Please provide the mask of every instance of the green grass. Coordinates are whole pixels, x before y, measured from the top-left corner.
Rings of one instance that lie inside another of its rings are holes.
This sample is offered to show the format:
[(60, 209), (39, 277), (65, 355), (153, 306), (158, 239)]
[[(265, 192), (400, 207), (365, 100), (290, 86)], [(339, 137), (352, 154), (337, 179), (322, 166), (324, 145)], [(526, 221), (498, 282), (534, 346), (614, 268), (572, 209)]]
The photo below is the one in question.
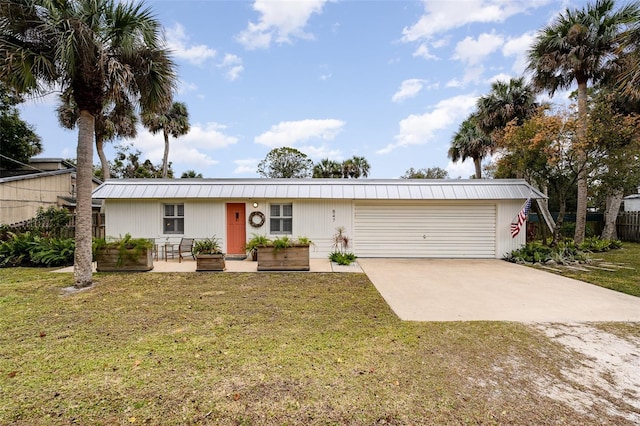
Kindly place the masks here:
[[(636, 243), (624, 243), (622, 249), (613, 250), (606, 252), (592, 254), (591, 258), (600, 259), (605, 262), (620, 264), (626, 267), (615, 271), (593, 270), (589, 272), (573, 271), (563, 271), (563, 275), (631, 295), (640, 296), (640, 244)], [(601, 263), (598, 260), (596, 264)]]
[[(97, 274), (95, 287), (68, 295), (62, 289), (72, 284), (71, 274), (56, 274), (40, 270), (16, 268), (0, 270), (0, 424), (36, 425), (79, 424), (162, 424), (279, 425), (288, 424), (349, 425), (402, 424), (541, 424), (590, 424), (595, 419), (547, 397), (533, 378), (550, 376), (562, 381), (561, 368), (575, 362), (575, 357), (534, 329), (521, 324), (490, 322), (443, 323), (399, 322), (364, 274), (273, 273), (221, 274)], [(591, 411), (600, 423), (625, 424), (596, 404)], [(640, 335), (637, 326), (624, 332)]]

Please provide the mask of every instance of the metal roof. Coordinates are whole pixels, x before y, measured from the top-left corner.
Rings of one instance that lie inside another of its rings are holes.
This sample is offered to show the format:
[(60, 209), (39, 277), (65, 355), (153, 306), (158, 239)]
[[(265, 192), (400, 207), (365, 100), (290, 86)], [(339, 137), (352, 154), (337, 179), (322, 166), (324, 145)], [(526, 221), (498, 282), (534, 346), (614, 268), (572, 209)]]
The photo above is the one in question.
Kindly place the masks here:
[(541, 198), (547, 198), (523, 180), (435, 180), (413, 179), (297, 179), (111, 179), (103, 183), (93, 191), (93, 198), (104, 199), (339, 199), (362, 200), (491, 200)]

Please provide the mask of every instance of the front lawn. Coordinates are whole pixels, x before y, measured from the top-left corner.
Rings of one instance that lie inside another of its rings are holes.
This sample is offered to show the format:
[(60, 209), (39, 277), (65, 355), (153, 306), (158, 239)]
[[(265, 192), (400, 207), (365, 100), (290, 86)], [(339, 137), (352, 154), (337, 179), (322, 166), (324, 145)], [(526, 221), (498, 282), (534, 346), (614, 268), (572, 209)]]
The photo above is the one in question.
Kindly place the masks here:
[(640, 244), (624, 242), (622, 249), (611, 250), (606, 252), (596, 253), (592, 254), (594, 268), (586, 268), (590, 271), (573, 270), (562, 268), (562, 275), (635, 296), (640, 296)]
[[(70, 274), (55, 274), (38, 269), (0, 269), (0, 424), (44, 425), (59, 424), (159, 424), (168, 425), (201, 424), (229, 425), (274, 424), (364, 425), (385, 424), (571, 424), (632, 424), (596, 401), (586, 413), (549, 397), (545, 384), (557, 380), (569, 389), (582, 386), (563, 377), (561, 370), (579, 361), (578, 355), (551, 341), (541, 331), (523, 324), (490, 322), (441, 323), (399, 322), (364, 274), (277, 273), (215, 274), (175, 273), (97, 274), (94, 288), (66, 295), (63, 290), (73, 282)], [(623, 410), (630, 408), (621, 400), (608, 401)], [(638, 336), (640, 332), (636, 325), (628, 331)]]

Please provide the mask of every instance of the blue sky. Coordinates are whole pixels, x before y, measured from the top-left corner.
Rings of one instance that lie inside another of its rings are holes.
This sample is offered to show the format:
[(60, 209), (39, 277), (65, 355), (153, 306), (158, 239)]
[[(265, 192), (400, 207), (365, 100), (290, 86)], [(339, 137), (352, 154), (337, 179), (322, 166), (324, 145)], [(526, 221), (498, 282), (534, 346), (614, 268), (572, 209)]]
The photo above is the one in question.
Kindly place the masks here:
[[(191, 133), (171, 141), (169, 157), (177, 177), (189, 168), (213, 178), (257, 177), (256, 166), (273, 147), (292, 146), (307, 154), (315, 163), (324, 157), (339, 161), (356, 155), (368, 158), (371, 178), (397, 178), (412, 168), (442, 167), (454, 178), (473, 175), (472, 162), (454, 164), (446, 157), (451, 138), (462, 121), (472, 112), (477, 98), (489, 92), (492, 81), (523, 75), (526, 65), (526, 52), (537, 31), (567, 7), (583, 7), (585, 1), (517, 0), (368, 1), (358, 0), (323, 0), (187, 1), (155, 0), (147, 2), (164, 27), (167, 43), (178, 66), (179, 88), (174, 100), (186, 103), (190, 114)], [(56, 96), (28, 101), (22, 108), (22, 119), (34, 125), (43, 142), (44, 151), (40, 156), (74, 158), (78, 133), (60, 128), (55, 117)], [(129, 141), (155, 164), (162, 162), (163, 138), (140, 129), (138, 138)], [(566, 93), (558, 93), (554, 100), (566, 98)], [(114, 151), (111, 143), (106, 154), (111, 157)]]

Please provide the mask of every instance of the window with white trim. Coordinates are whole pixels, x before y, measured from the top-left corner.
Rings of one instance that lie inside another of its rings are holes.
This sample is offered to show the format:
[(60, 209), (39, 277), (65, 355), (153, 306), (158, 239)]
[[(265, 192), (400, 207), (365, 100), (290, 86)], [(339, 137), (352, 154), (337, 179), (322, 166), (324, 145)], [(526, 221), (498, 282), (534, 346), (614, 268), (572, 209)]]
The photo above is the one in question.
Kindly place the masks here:
[(164, 204), (163, 225), (163, 234), (184, 234), (184, 204)]
[(292, 234), (292, 204), (270, 204), (270, 234)]

